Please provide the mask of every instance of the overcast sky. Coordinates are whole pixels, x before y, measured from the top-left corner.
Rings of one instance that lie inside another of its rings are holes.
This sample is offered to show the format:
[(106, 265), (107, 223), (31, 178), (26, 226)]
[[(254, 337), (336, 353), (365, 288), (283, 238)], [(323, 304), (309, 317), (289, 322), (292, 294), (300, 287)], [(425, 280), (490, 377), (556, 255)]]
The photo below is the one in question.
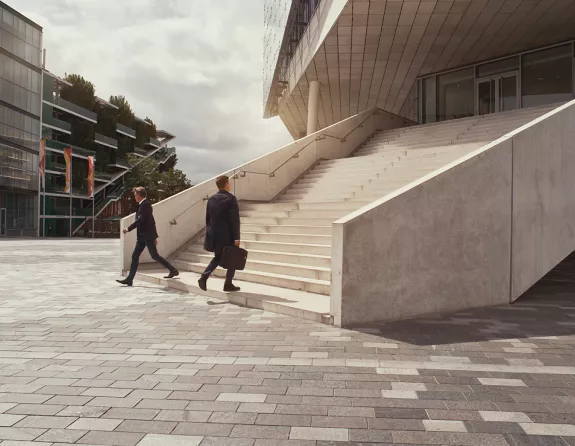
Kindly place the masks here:
[(125, 95), (138, 116), (152, 118), (160, 128), (175, 134), (180, 168), (194, 181), (203, 180), (288, 143), (292, 140), (279, 118), (268, 120), (262, 118), (263, 0), (3, 0), (44, 27), (44, 46), (47, 50), (47, 69), (60, 76), (66, 73), (78, 73), (95, 84), (97, 95), (106, 99), (111, 95)]

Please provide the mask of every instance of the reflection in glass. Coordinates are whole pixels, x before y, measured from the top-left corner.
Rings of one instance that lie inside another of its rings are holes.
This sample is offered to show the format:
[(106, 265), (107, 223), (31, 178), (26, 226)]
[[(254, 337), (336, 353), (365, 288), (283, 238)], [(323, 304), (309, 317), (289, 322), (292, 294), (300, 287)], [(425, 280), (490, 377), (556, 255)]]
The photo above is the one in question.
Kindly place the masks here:
[(495, 110), (495, 81), (491, 79), (484, 81), (478, 83), (478, 114), (483, 115), (493, 113)]
[(522, 97), (523, 107), (529, 107), (555, 103), (571, 100), (573, 97), (573, 72), (571, 44), (527, 54), (522, 56)]
[(518, 107), (517, 94), (517, 78), (516, 74), (511, 76), (502, 76), (499, 80), (499, 111), (509, 111), (514, 110)]
[(468, 117), (474, 115), (474, 68), (468, 68), (440, 75), (438, 76), (439, 121)]

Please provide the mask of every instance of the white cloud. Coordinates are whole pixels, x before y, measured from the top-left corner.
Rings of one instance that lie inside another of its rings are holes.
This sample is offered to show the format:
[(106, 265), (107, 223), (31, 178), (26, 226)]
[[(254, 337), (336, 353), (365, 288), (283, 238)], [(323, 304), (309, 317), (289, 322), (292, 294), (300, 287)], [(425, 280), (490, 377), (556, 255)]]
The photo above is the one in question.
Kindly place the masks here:
[(47, 50), (47, 68), (56, 74), (76, 73), (95, 83), (99, 97), (107, 98), (111, 95), (125, 95), (139, 116), (149, 116), (161, 127), (177, 135), (179, 167), (194, 181), (203, 180), (290, 142), (291, 137), (279, 119), (264, 120), (262, 90), (263, 40), (263, 0), (217, 0), (208, 2), (200, 0), (18, 0), (17, 9), (44, 27), (44, 45)]

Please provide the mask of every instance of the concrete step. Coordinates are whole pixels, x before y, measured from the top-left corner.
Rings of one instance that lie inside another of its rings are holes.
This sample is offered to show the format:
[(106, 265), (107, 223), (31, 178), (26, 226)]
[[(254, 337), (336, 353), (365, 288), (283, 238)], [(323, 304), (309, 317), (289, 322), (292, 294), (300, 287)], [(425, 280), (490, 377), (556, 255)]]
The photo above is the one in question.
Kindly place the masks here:
[(326, 245), (331, 244), (331, 235), (298, 234), (282, 233), (251, 232), (246, 232), (244, 229), (241, 234), (242, 240), (247, 241), (288, 242), (302, 244), (313, 244)]
[(332, 226), (295, 226), (263, 225), (242, 224), (241, 226), (242, 232), (274, 233), (291, 234), (307, 234), (328, 235), (332, 234)]
[[(252, 271), (258, 271), (301, 278), (327, 281), (331, 281), (331, 272), (330, 268), (297, 264), (292, 264), (280, 262), (256, 260), (248, 258), (246, 265), (246, 269)], [(186, 264), (183, 269), (197, 272), (201, 274), (206, 268), (211, 260), (211, 256), (197, 256), (197, 260), (191, 260), (189, 255), (187, 258), (179, 257), (175, 260)]]
[(329, 296), (255, 283), (246, 282), (236, 279), (235, 284), (241, 287), (241, 291), (232, 293), (223, 292), (224, 279), (217, 277), (210, 278), (208, 282), (208, 291), (204, 292), (198, 286), (197, 282), (200, 276), (198, 273), (182, 271), (178, 278), (169, 280), (163, 279), (166, 271), (154, 270), (143, 270), (136, 275), (136, 279), (159, 285), (176, 290), (185, 292), (197, 296), (204, 296), (244, 307), (264, 310), (291, 317), (308, 320), (319, 323), (330, 324), (330, 300)]
[[(246, 270), (236, 272), (235, 276), (238, 280), (276, 286), (278, 287), (309, 292), (319, 294), (330, 295), (330, 281), (311, 279), (300, 277), (295, 277), (283, 274), (270, 273), (261, 271)], [(175, 260), (173, 263), (176, 268), (201, 274), (205, 267), (200, 264), (196, 264)], [(225, 270), (219, 268), (214, 271), (213, 276), (223, 278), (226, 274)]]
[(298, 253), (310, 255), (316, 255), (331, 256), (331, 245), (307, 244), (277, 242), (257, 241), (246, 241), (241, 243), (248, 251), (253, 250), (277, 252), (285, 252), (298, 254)]
[(241, 219), (242, 224), (249, 224), (278, 225), (285, 226), (283, 225), (294, 226), (331, 226), (334, 220), (330, 218), (276, 218), (254, 217), (246, 217)]
[[(331, 257), (329, 256), (303, 254), (301, 253), (293, 253), (255, 250), (250, 250), (248, 255), (250, 260), (285, 263), (288, 264), (301, 265), (313, 267), (331, 268)], [(184, 260), (193, 262), (204, 263), (198, 259), (206, 259), (210, 260), (214, 255), (203, 250), (203, 246), (199, 245), (192, 245), (185, 251), (179, 254), (178, 257)]]

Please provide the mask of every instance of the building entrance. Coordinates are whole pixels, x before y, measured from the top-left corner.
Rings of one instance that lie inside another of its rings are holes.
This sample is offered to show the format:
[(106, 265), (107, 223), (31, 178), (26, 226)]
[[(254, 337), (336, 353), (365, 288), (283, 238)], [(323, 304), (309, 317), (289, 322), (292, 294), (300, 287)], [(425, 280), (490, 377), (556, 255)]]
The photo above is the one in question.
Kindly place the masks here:
[(483, 78), (476, 80), (476, 115), (483, 115), (498, 112), (514, 110), (519, 108), (519, 89), (518, 72), (510, 72), (512, 73), (501, 74)]

